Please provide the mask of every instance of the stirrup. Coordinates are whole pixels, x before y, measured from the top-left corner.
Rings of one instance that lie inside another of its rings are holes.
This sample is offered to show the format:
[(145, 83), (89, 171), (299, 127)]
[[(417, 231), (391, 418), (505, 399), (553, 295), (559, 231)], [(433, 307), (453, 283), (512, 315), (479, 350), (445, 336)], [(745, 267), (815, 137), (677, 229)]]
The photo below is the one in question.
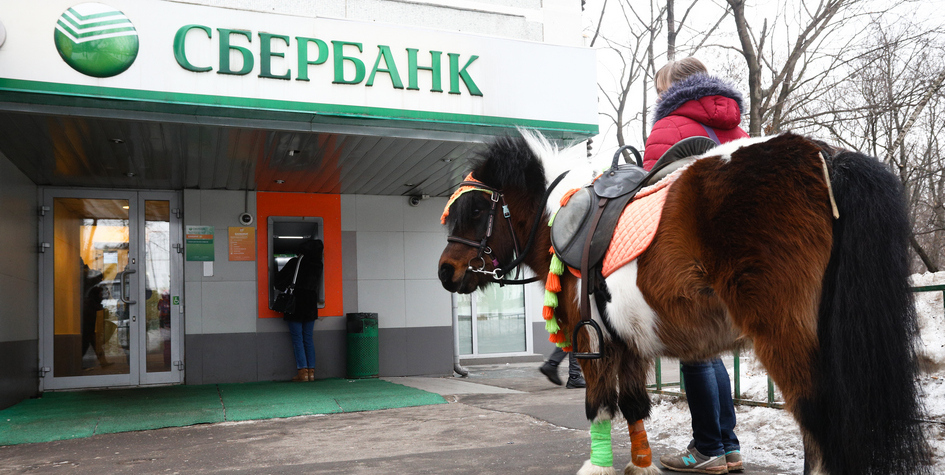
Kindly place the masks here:
[(602, 332), (598, 324), (593, 320), (580, 320), (572, 331), (572, 345), (573, 357), (580, 359), (599, 359), (603, 357), (600, 351), (596, 352), (591, 352), (581, 353), (576, 351), (577, 336), (578, 332), (582, 326), (589, 325), (596, 331), (598, 339), (598, 344), (599, 348), (603, 349), (603, 341), (604, 343)]

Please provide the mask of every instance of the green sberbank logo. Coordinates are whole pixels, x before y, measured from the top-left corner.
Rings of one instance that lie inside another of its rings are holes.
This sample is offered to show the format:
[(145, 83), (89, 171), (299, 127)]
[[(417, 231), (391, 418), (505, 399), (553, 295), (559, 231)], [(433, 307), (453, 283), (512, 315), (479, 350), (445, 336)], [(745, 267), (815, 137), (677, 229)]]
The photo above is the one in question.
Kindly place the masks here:
[(57, 21), (54, 36), (56, 47), (63, 60), (78, 72), (95, 77), (104, 78), (114, 76), (128, 69), (136, 58), (139, 47), (138, 34), (130, 20), (120, 11), (112, 7), (99, 3), (83, 3), (67, 9)]

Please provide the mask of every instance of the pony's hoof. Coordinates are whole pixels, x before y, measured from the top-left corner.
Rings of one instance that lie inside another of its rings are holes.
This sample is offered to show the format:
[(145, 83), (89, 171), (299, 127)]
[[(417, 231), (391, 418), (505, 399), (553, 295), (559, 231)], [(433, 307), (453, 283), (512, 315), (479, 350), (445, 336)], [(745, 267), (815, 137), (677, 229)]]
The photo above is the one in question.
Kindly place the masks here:
[(577, 475), (617, 475), (616, 470), (612, 467), (603, 467), (597, 466), (592, 464), (590, 460), (586, 460), (582, 467), (577, 473)]
[(658, 475), (662, 473), (662, 470), (651, 464), (650, 466), (646, 467), (639, 467), (633, 464), (634, 463), (629, 463), (624, 470), (624, 475)]

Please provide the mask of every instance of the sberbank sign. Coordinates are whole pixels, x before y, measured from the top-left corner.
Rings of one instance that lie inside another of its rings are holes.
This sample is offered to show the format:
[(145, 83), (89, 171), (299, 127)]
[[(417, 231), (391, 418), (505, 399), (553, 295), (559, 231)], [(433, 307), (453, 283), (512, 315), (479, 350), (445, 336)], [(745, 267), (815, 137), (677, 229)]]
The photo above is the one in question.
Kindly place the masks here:
[[(396, 62), (393, 49), (386, 45), (373, 45), (366, 47), (361, 42), (333, 40), (328, 41), (317, 38), (284, 35), (239, 29), (213, 28), (203, 25), (191, 24), (178, 28), (174, 40), (173, 51), (177, 63), (186, 70), (201, 73), (214, 71), (218, 74), (247, 75), (253, 71), (258, 59), (260, 78), (287, 80), (310, 81), (311, 68), (327, 67), (332, 69), (333, 84), (340, 84), (373, 86), (380, 75), (386, 75), (395, 89), (420, 90), (420, 72), (429, 77), (430, 92), (443, 92), (443, 61), (447, 62), (449, 94), (463, 94), (463, 86), (471, 96), (484, 96), (467, 69), (480, 57), (474, 54), (466, 58), (456, 53), (445, 53), (433, 50), (421, 51), (416, 48), (406, 48), (406, 64)], [(216, 41), (218, 46), (218, 62), (214, 64), (194, 64), (187, 55), (187, 36), (191, 33), (206, 37), (208, 41)], [(235, 69), (230, 60), (233, 51), (243, 58), (239, 69)], [(253, 43), (254, 38), (258, 38), (258, 49), (252, 50), (248, 47), (233, 43), (234, 39), (241, 43)], [(273, 58), (280, 58), (280, 70), (274, 71)], [(366, 59), (373, 57), (373, 65), (368, 71)], [(294, 63), (285, 55), (293, 53), (296, 59)]]
[(137, 55), (139, 46), (137, 31), (130, 21), (121, 11), (100, 3), (83, 3), (67, 9), (57, 21), (54, 32), (54, 40), (56, 48), (63, 60), (75, 70), (90, 76), (102, 78), (114, 76), (128, 69), (133, 63)]

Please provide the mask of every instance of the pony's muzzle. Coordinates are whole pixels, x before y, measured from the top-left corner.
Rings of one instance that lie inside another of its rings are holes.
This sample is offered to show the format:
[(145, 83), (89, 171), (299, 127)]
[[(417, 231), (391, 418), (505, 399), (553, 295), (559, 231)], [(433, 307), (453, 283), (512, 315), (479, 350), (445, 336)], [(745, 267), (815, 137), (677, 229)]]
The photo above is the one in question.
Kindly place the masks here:
[(461, 281), (454, 281), (455, 270), (454, 266), (446, 262), (440, 264), (438, 272), (438, 277), (445, 289), (451, 292), (456, 292), (461, 284)]

